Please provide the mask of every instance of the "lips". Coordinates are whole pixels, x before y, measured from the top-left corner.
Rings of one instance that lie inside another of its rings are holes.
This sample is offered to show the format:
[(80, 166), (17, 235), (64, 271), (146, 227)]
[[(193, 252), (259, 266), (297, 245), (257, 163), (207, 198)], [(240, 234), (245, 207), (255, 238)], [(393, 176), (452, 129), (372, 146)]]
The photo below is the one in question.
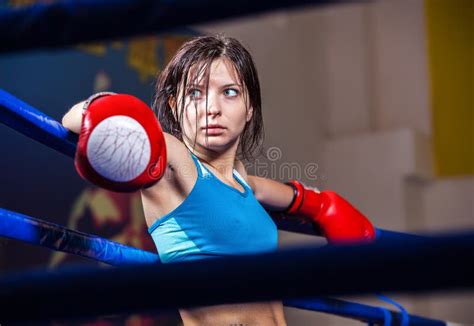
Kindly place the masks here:
[(201, 128), (204, 129), (225, 129), (225, 127), (221, 125), (217, 124), (209, 124), (206, 126)]
[(210, 135), (217, 135), (223, 133), (226, 128), (224, 126), (217, 124), (208, 124), (207, 127), (202, 127), (202, 130), (206, 132), (207, 130), (207, 134)]

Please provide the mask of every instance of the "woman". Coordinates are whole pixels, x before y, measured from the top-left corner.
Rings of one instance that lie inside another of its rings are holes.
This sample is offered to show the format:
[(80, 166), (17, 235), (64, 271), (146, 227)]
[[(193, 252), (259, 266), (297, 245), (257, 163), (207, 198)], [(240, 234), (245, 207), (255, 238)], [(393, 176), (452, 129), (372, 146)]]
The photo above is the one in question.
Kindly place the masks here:
[[(374, 239), (374, 230), (370, 222), (340, 197), (330, 191), (321, 193), (303, 187), (297, 180), (287, 184), (247, 174), (241, 159), (249, 159), (261, 143), (263, 131), (260, 90), (257, 72), (250, 54), (236, 39), (219, 36), (205, 36), (193, 39), (183, 45), (158, 78), (155, 101), (153, 107), (164, 131), (161, 158), (166, 157), (166, 165), (159, 165), (159, 176), (139, 184), (147, 224), (162, 261), (166, 263), (202, 258), (269, 252), (277, 249), (277, 229), (264, 208), (303, 215), (313, 219), (331, 242), (367, 240)], [(180, 313), (185, 325), (285, 325), (282, 304), (278, 301), (180, 309)], [(83, 135), (84, 129), (95, 128), (99, 123), (92, 118), (94, 111), (105, 110), (119, 95), (108, 95), (100, 101), (92, 102), (85, 113), (80, 143), (85, 143), (90, 139)], [(85, 169), (81, 160), (75, 162), (81, 175), (101, 186), (107, 187), (111, 184), (100, 174), (88, 172), (90, 166), (87, 162), (94, 161), (79, 145), (79, 157), (87, 157)], [(80, 132), (83, 103), (78, 103), (63, 118), (64, 126), (76, 132)], [(139, 117), (143, 126), (149, 122), (146, 118)], [(159, 137), (150, 144), (161, 143)], [(121, 103), (129, 100), (123, 96)], [(111, 169), (107, 164), (103, 169)]]

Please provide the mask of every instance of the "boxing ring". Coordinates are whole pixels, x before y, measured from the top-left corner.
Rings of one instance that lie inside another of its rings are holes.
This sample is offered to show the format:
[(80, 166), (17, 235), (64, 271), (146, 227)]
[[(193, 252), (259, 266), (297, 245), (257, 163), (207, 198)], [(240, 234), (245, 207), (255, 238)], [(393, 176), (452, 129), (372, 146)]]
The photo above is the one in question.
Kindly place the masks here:
[[(460, 234), (416, 235), (378, 229), (375, 243), (355, 246), (313, 246), (280, 250), (274, 253), (165, 264), (160, 264), (158, 255), (48, 222), (48, 218), (41, 219), (0, 208), (0, 236), (42, 247), (84, 257), (115, 266), (111, 268), (86, 267), (80, 271), (67, 267), (55, 270), (24, 271), (0, 276), (0, 323), (42, 321), (58, 318), (80, 318), (110, 314), (166, 311), (180, 307), (269, 300), (283, 300), (286, 306), (322, 312), (355, 319), (369, 324), (398, 325), (450, 325), (447, 322), (409, 314), (404, 308), (386, 298), (382, 299), (393, 304), (393, 309), (377, 306), (365, 305), (329, 297), (340, 295), (372, 294), (378, 292), (418, 293), (439, 290), (473, 289), (474, 231)], [(29, 8), (0, 11), (0, 34), (5, 41), (0, 45), (0, 52), (63, 46), (85, 41), (155, 32), (176, 26), (297, 5), (333, 3), (338, 1), (267, 1), (245, 2), (240, 11), (227, 4), (223, 14), (212, 10), (206, 15), (193, 14), (179, 15), (180, 19), (169, 19), (175, 12), (195, 9), (190, 1), (118, 1), (113, 5), (105, 1), (85, 1), (83, 5), (67, 1)], [(69, 157), (74, 157), (77, 137), (55, 120), (7, 92), (0, 90), (0, 122), (30, 138)], [(80, 32), (72, 27), (85, 19), (82, 13), (91, 9), (92, 15), (88, 19), (92, 27), (107, 9), (114, 13), (108, 22), (110, 28), (98, 33), (89, 27)], [(274, 214), (274, 219), (279, 229), (315, 235), (312, 225)], [(126, 26), (114, 30), (121, 17), (132, 9), (148, 13), (144, 23), (133, 29)], [(68, 18), (72, 22), (64, 29), (66, 37), (51, 37), (50, 30)], [(21, 38), (8, 32), (13, 26), (20, 31)], [(216, 1), (204, 1), (204, 9), (212, 8)], [(17, 314), (18, 309), (26, 310), (29, 314)], [(133, 301), (123, 298), (124, 290)]]
[[(368, 245), (333, 247), (308, 247), (255, 256), (226, 258), (164, 265), (159, 263), (158, 255), (70, 229), (42, 220), (0, 208), (0, 236), (92, 259), (120, 267), (115, 269), (90, 268), (83, 271), (68, 270), (18, 273), (0, 278), (0, 303), (3, 321), (22, 321), (91, 316), (107, 313), (157, 311), (196, 305), (290, 298), (284, 301), (287, 306), (331, 313), (373, 323), (412, 325), (447, 325), (441, 321), (410, 315), (402, 307), (400, 312), (320, 296), (347, 294), (362, 294), (383, 291), (398, 291), (411, 292), (444, 289), (472, 288), (474, 269), (470, 263), (474, 257), (474, 233), (433, 237), (406, 234), (379, 229), (376, 243)], [(69, 157), (74, 157), (75, 137), (58, 122), (8, 93), (0, 89), (0, 121), (19, 132)], [(273, 216), (280, 229), (310, 234), (315, 232), (309, 225), (289, 219)], [(128, 294), (144, 299), (124, 302), (116, 291), (124, 291), (124, 283)], [(29, 311), (28, 316), (16, 314), (16, 309), (20, 304)], [(160, 293), (160, 299), (148, 298), (146, 293)], [(180, 288), (168, 286), (180, 280)], [(423, 265), (419, 264), (419, 257), (423, 257)], [(360, 257), (364, 257), (364, 263), (360, 264)], [(42, 298), (49, 298), (44, 305)]]

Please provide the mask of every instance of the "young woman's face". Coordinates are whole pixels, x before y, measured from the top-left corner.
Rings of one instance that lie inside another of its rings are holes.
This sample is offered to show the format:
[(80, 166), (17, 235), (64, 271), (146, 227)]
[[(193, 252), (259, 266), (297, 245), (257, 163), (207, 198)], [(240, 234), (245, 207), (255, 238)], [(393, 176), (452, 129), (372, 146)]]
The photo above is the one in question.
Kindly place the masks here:
[(213, 61), (210, 67), (209, 79), (209, 83), (207, 91), (207, 111), (206, 108), (206, 82), (205, 78), (197, 78), (197, 84), (188, 85), (185, 91), (185, 99), (183, 117), (183, 132), (185, 141), (192, 147), (196, 147), (209, 150), (216, 152), (222, 152), (234, 146), (237, 148), (240, 136), (247, 122), (249, 122), (252, 116), (252, 108), (246, 109), (246, 101), (247, 91), (244, 86), (240, 84), (237, 73), (232, 63), (228, 59), (220, 58)]

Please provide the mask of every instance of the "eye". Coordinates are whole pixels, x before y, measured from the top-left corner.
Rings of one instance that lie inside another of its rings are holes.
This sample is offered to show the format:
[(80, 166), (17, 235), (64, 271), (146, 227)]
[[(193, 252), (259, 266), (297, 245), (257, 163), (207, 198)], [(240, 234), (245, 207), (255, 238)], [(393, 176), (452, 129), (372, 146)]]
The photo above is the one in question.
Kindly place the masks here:
[(191, 89), (188, 94), (190, 98), (195, 99), (201, 98), (202, 94), (201, 90), (197, 89)]
[(239, 90), (232, 88), (228, 88), (224, 90), (224, 94), (229, 97), (234, 97), (238, 96), (239, 92)]

